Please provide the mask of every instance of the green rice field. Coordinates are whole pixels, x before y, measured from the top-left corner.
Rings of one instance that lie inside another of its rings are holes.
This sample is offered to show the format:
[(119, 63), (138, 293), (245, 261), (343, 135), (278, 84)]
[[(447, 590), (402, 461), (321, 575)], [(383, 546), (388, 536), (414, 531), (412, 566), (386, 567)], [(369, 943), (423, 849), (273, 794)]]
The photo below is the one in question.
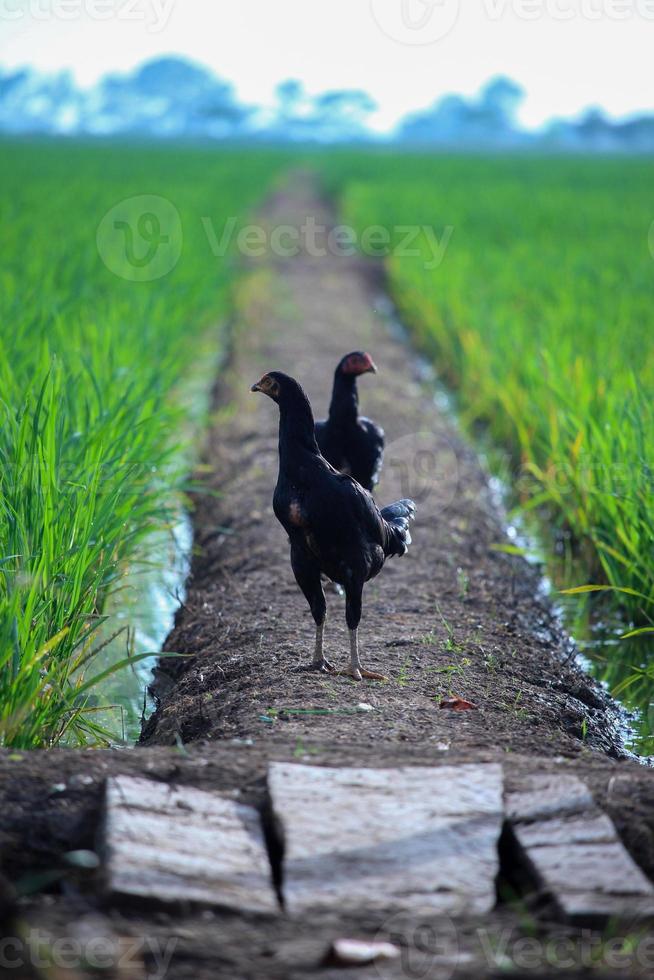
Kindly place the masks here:
[[(427, 156), (381, 153), (335, 155), (323, 171), (326, 188), (339, 199), (342, 218), (359, 232), (378, 225), (390, 230), (390, 246), (377, 248), (384, 255), (393, 299), (413, 339), (435, 364), (439, 375), (455, 393), (460, 418), (502, 462), (501, 475), (509, 481), (519, 513), (537, 512), (551, 559), (550, 569), (559, 588), (585, 588), (567, 598), (581, 641), (595, 659), (594, 671), (629, 703), (649, 712), (654, 679), (654, 282), (654, 171), (650, 159)], [(595, 628), (603, 632), (604, 643), (596, 643), (579, 620), (590, 611), (585, 599), (591, 586), (599, 593), (590, 610)], [(421, 232), (408, 255), (399, 226), (429, 227), (431, 236)], [(625, 634), (637, 634), (631, 643), (619, 638)], [(645, 727), (654, 731), (654, 716)]]
[[(129, 624), (139, 598), (123, 602), (123, 619), (113, 618), (130, 573), (149, 569), (157, 579), (165, 537), (173, 533), (189, 468), (189, 415), (212, 381), (237, 268), (220, 239), (227, 221), (237, 229), (300, 152), (254, 149), (6, 141), (0, 145), (0, 211), (3, 233), (0, 369), (0, 744), (19, 748), (110, 742), (122, 727), (106, 710), (118, 670), (151, 651), (120, 638), (125, 653), (107, 657), (104, 645)], [(363, 150), (302, 153), (359, 237), (375, 228), (366, 250), (384, 257), (391, 295), (412, 338), (454, 395), (457, 414), (503, 480), (519, 522), (539, 537), (556, 590), (563, 591), (568, 620), (597, 677), (641, 714), (639, 751), (652, 753), (654, 669), (654, 345), (654, 173), (647, 159), (438, 156)]]
[(285, 159), (283, 153), (101, 144), (13, 142), (0, 144), (0, 211), (3, 234), (0, 309), (2, 340), (0, 351), (0, 744), (22, 748), (103, 742), (121, 729), (117, 721), (108, 732), (94, 693), (122, 663), (99, 656), (106, 637), (105, 610), (122, 585), (127, 567), (150, 561), (152, 536), (170, 527), (185, 475), (179, 448), (184, 438), (183, 393), (199, 361), (220, 348), (220, 326), (228, 310), (231, 267), (228, 257), (215, 253), (207, 228), (219, 236), (227, 218), (239, 223), (265, 193)]

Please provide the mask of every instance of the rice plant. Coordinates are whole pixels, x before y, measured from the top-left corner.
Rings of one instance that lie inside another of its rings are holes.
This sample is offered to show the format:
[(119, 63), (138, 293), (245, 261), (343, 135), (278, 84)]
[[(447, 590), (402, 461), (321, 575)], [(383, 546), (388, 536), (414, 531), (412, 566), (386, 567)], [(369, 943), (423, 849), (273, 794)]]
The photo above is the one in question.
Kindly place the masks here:
[[(205, 345), (209, 328), (216, 346), (221, 342), (219, 324), (226, 314), (231, 268), (227, 257), (213, 255), (203, 222), (245, 217), (283, 162), (283, 154), (184, 148), (11, 142), (0, 145), (0, 214), (4, 238), (0, 296), (2, 343), (0, 350), (0, 744), (23, 748), (108, 741), (112, 735), (98, 720), (98, 698), (89, 694), (125, 661), (98, 669), (99, 629), (108, 597), (118, 586), (127, 560), (147, 557), (147, 535), (167, 524), (184, 469), (178, 449), (183, 428), (177, 390)], [(179, 254), (174, 268), (150, 282), (131, 275), (138, 262), (124, 269), (105, 253), (98, 237), (103, 218), (119, 203), (146, 195), (168, 201), (179, 215)]]
[[(427, 156), (423, 154), (397, 156), (390, 152), (339, 154), (321, 164), (327, 188), (339, 198), (342, 216), (361, 233), (368, 226), (429, 226), (440, 240), (446, 228), (450, 235), (441, 263), (433, 268), (431, 242), (422, 234), (417, 237), (417, 256), (391, 249), (386, 261), (392, 295), (410, 332), (455, 392), (462, 420), (474, 432), (482, 425), (487, 437), (511, 454), (513, 483), (521, 504), (546, 516), (547, 526), (572, 537), (573, 575), (561, 585), (608, 587), (599, 594), (619, 600), (625, 620), (623, 632), (640, 629), (639, 644), (632, 654), (640, 680), (649, 673), (647, 643), (654, 620), (654, 193), (651, 161), (642, 159)], [(616, 685), (616, 676), (608, 666), (602, 675)]]

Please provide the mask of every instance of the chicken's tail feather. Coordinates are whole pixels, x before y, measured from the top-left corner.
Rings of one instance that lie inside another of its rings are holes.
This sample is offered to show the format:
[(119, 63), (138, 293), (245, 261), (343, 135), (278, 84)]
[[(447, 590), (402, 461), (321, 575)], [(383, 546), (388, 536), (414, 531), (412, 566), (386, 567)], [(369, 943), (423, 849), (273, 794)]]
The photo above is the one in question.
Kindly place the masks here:
[(382, 508), (380, 513), (385, 523), (387, 532), (387, 539), (384, 551), (387, 556), (403, 556), (411, 543), (411, 537), (409, 529), (409, 522), (415, 518), (416, 508), (415, 504), (412, 500), (405, 498)]

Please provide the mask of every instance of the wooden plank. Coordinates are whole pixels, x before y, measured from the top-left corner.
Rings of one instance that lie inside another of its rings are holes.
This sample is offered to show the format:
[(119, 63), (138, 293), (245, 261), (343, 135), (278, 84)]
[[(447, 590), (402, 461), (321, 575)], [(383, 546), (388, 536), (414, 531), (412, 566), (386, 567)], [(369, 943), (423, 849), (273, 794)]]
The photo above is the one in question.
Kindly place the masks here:
[(597, 921), (612, 917), (632, 919), (654, 916), (654, 888), (622, 844), (612, 822), (595, 803), (586, 785), (574, 775), (544, 775), (531, 776), (521, 791), (507, 795), (507, 810), (516, 839), (532, 868), (540, 887), (551, 895), (564, 917), (575, 922)]
[(584, 783), (575, 776), (564, 774), (539, 774), (529, 777), (520, 793), (507, 795), (506, 806), (508, 818), (522, 821), (535, 820), (590, 811), (595, 807), (592, 795)]
[(140, 778), (121, 776), (107, 780), (105, 833), (109, 889), (116, 893), (154, 898), (164, 901), (192, 901), (259, 912), (275, 912), (279, 909), (271, 883), (270, 869), (258, 812), (254, 809), (218, 795), (186, 786), (173, 786)]
[(604, 842), (611, 842), (615, 840), (616, 832), (612, 822), (605, 814), (593, 815), (592, 813), (587, 816), (582, 815), (571, 819), (561, 819), (553, 818), (520, 825), (520, 836), (521, 842), (524, 846), (531, 847)]
[(473, 765), (385, 769), (329, 768), (291, 764), (275, 763), (269, 766), (268, 778), (273, 807), (285, 830), (284, 896), (291, 914), (315, 907), (423, 909), (427, 907), (451, 914), (487, 913), (495, 903), (495, 879), (498, 869), (497, 845), (502, 825), (502, 771), (500, 765)]
[(648, 880), (632, 859), (620, 841), (615, 836), (613, 841), (590, 844), (579, 842), (530, 849), (530, 858), (546, 876), (549, 885), (557, 894), (577, 891), (587, 893), (597, 892), (610, 895), (654, 895), (654, 891)]

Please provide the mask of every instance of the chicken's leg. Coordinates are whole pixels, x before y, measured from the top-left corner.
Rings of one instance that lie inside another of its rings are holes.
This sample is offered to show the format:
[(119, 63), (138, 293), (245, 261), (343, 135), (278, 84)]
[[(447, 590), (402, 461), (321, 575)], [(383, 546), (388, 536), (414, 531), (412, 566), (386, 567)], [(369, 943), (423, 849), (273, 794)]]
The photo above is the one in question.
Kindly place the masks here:
[(358, 638), (358, 628), (349, 630), (350, 640), (350, 656), (351, 660), (349, 668), (340, 672), (351, 677), (358, 681), (365, 679), (387, 681), (388, 677), (377, 672), (370, 671), (362, 667), (359, 659)]
[(346, 620), (350, 637), (350, 667), (339, 672), (360, 681), (366, 679), (385, 681), (389, 679), (385, 675), (367, 670), (361, 666), (359, 655), (358, 638), (358, 626), (361, 618), (362, 596), (363, 586), (346, 586)]
[(335, 668), (325, 659), (323, 650), (324, 627), (326, 615), (326, 602), (322, 586), (319, 567), (305, 555), (302, 549), (291, 545), (291, 563), (296, 579), (308, 602), (316, 625), (315, 645), (313, 658), (310, 664), (304, 665), (297, 669), (305, 671), (318, 671), (326, 673), (333, 673)]
[(329, 673), (335, 671), (333, 665), (325, 659), (323, 652), (323, 648), (324, 626), (325, 622), (324, 619), (320, 623), (316, 622), (316, 634), (314, 656), (311, 664), (310, 669)]

